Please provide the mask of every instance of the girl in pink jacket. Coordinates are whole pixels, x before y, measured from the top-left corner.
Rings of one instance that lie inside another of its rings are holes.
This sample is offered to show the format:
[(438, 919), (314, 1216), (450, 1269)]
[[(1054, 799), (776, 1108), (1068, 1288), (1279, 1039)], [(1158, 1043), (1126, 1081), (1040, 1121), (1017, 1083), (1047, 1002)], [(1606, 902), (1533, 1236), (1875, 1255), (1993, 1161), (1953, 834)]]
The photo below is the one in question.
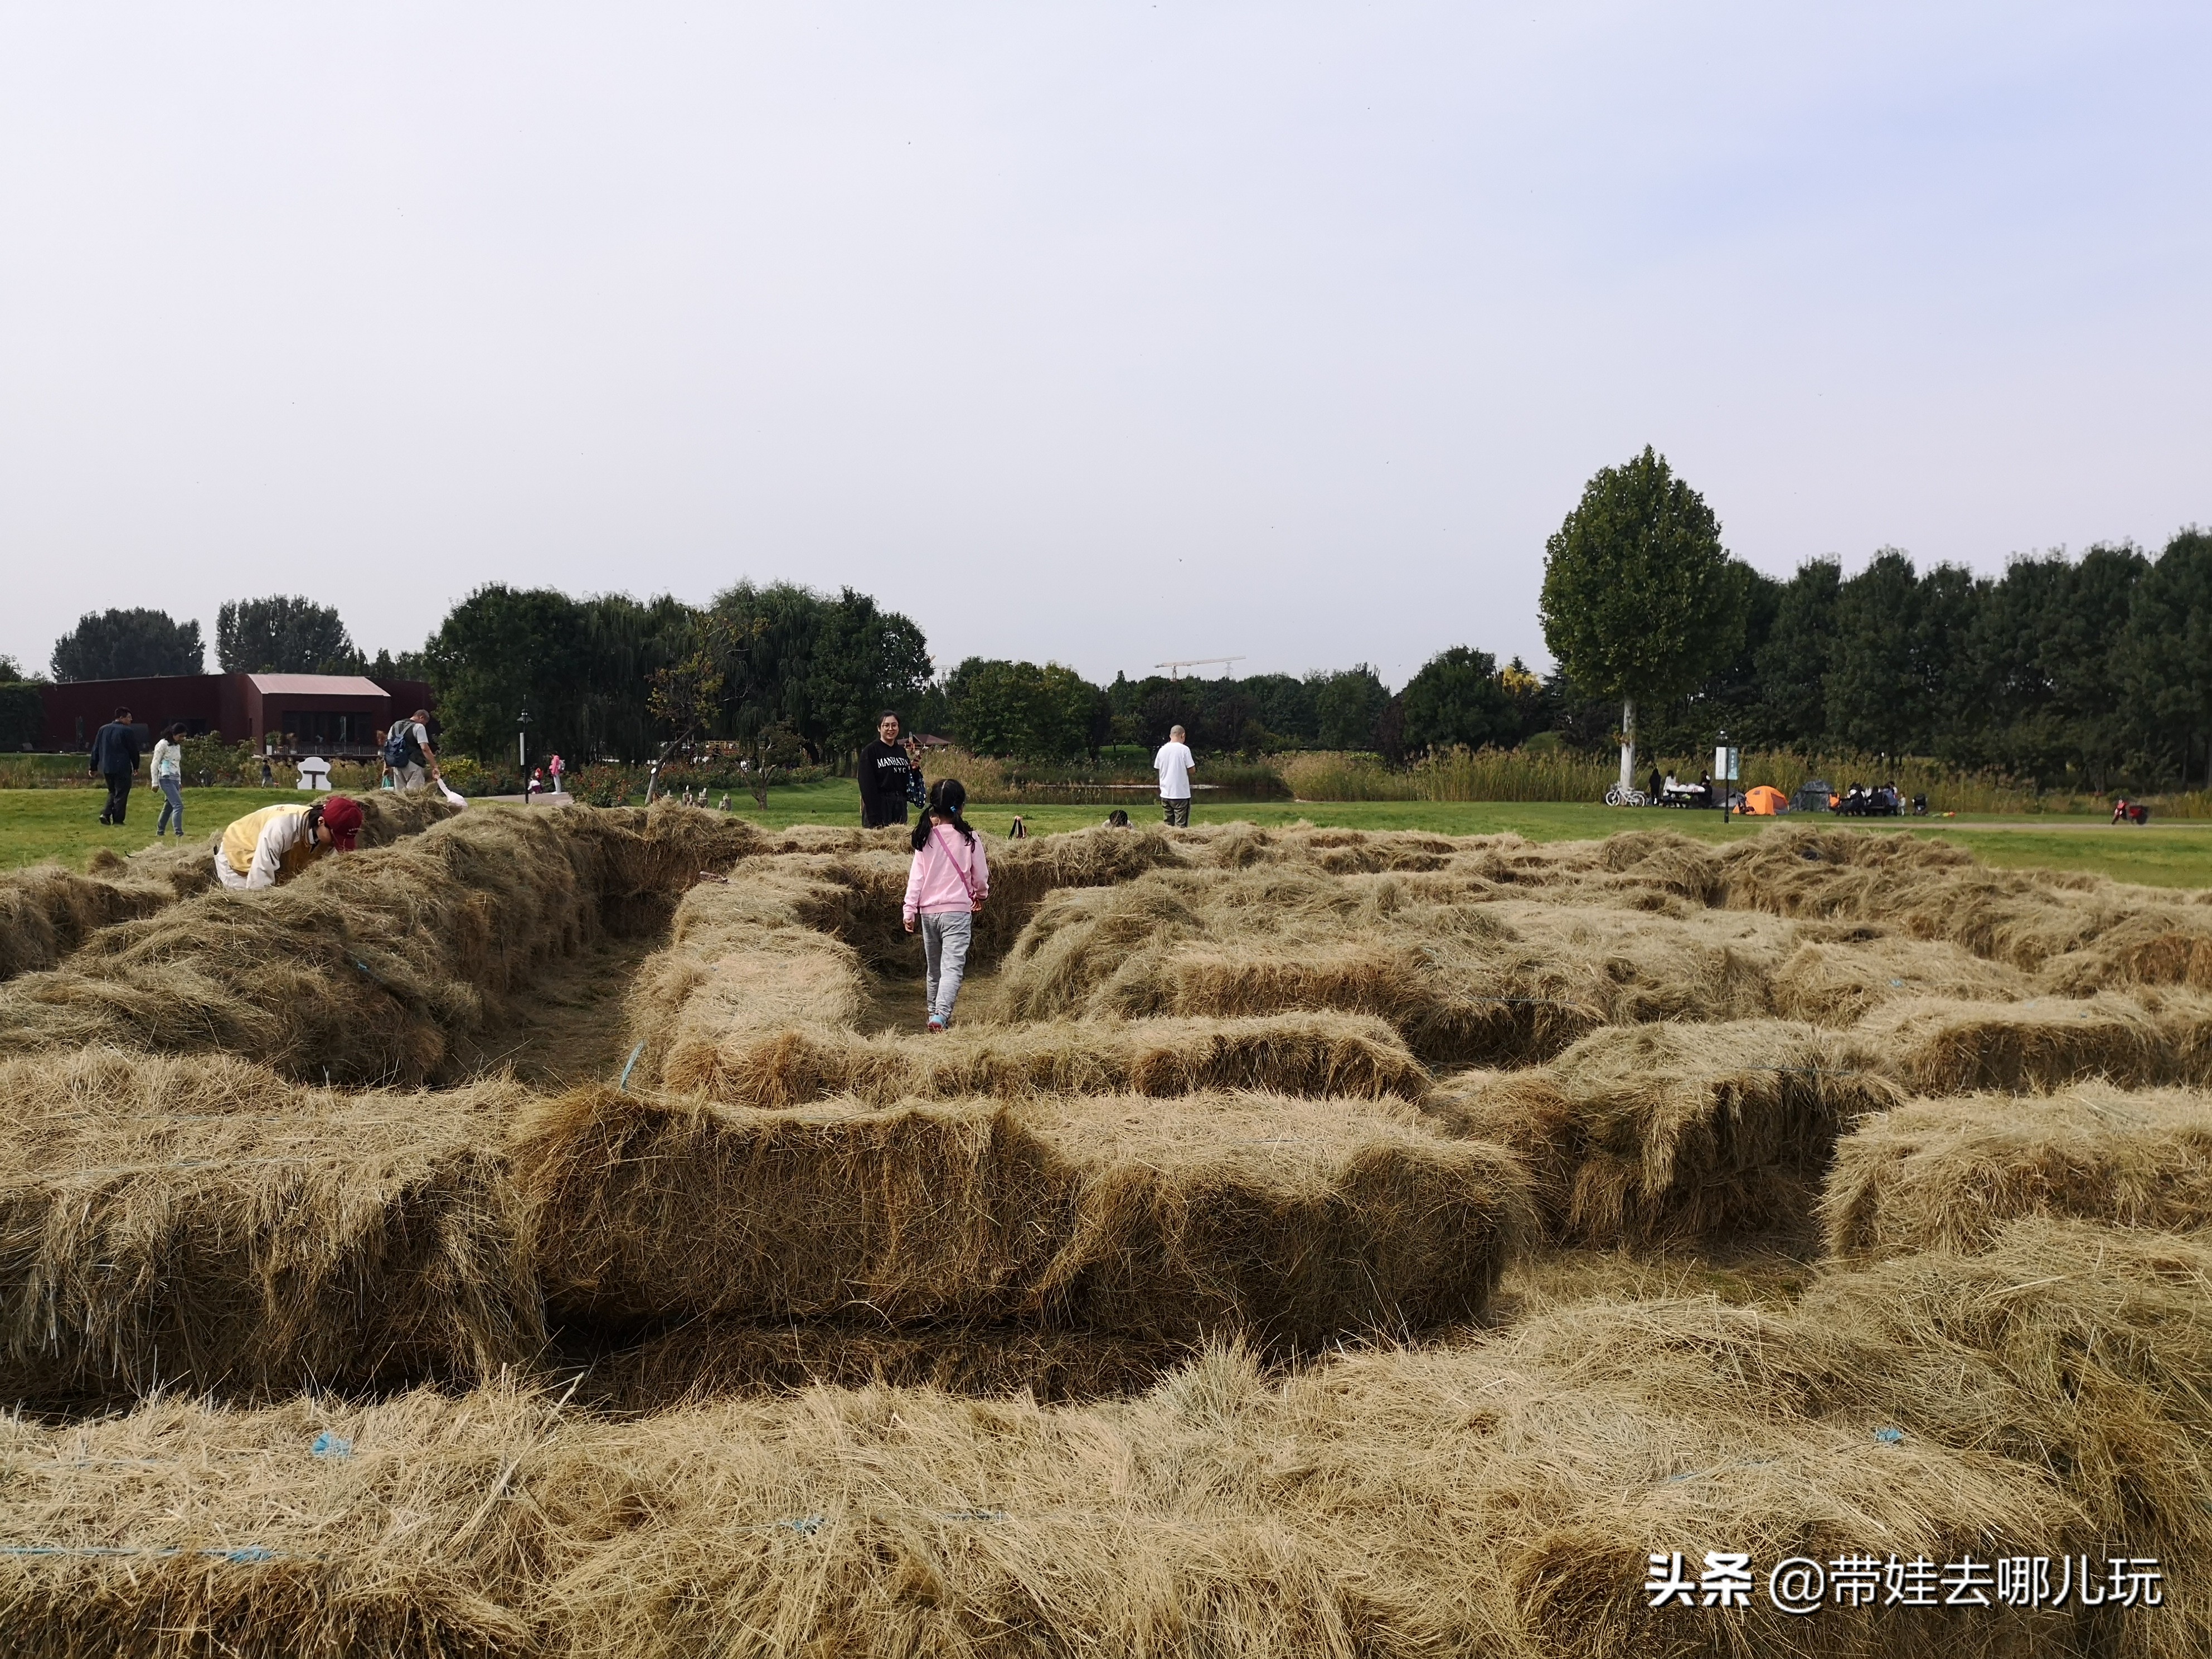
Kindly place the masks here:
[(963, 820), (964, 787), (957, 780), (945, 779), (930, 787), (927, 805), (912, 834), (913, 857), (903, 904), (904, 927), (911, 933), (920, 922), (927, 959), (927, 1030), (937, 1033), (946, 1029), (961, 983), (972, 935), (973, 915), (981, 909), (988, 896), (988, 872), (983, 844)]

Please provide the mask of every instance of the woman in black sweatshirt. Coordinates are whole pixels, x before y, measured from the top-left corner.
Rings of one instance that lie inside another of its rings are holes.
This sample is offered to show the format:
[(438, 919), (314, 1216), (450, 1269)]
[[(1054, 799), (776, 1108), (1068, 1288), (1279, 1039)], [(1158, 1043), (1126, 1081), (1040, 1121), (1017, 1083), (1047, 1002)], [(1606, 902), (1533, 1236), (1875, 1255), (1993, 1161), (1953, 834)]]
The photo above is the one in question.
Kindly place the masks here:
[(878, 717), (878, 738), (860, 750), (858, 777), (863, 827), (902, 824), (908, 823), (908, 776), (915, 769), (912, 742), (901, 744), (899, 716), (887, 710)]

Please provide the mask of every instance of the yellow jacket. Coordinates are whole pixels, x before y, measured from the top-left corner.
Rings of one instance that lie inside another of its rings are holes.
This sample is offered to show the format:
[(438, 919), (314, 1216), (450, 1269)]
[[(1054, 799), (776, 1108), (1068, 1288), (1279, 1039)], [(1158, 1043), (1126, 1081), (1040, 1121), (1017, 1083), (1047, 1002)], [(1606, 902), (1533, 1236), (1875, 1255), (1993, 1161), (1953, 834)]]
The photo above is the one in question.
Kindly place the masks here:
[(312, 862), (332, 850), (327, 841), (310, 847), (304, 820), (308, 809), (306, 805), (276, 805), (256, 811), (231, 823), (222, 834), (221, 854), (234, 872), (247, 878), (249, 886), (264, 887), (296, 875)]

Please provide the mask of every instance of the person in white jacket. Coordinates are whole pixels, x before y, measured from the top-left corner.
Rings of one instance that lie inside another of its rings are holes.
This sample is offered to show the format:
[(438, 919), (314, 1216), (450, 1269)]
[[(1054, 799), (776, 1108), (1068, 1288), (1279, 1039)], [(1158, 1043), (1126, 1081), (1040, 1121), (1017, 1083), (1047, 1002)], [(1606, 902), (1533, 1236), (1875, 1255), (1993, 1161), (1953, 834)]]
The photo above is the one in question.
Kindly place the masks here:
[(910, 933), (921, 927), (927, 963), (927, 1031), (945, 1030), (961, 985), (972, 936), (974, 915), (982, 910), (988, 891), (988, 869), (983, 843), (963, 821), (964, 787), (956, 780), (945, 779), (930, 787), (927, 805), (910, 838), (914, 851), (903, 904), (904, 927)]
[(160, 839), (173, 822), (177, 840), (184, 840), (184, 805), (181, 796), (181, 746), (186, 730), (180, 721), (167, 727), (152, 748), (149, 766), (151, 781), (165, 799), (157, 826), (156, 839)]
[(239, 890), (260, 890), (295, 876), (313, 863), (333, 853), (354, 851), (365, 817), (361, 805), (349, 797), (334, 793), (307, 806), (283, 804), (266, 807), (233, 822), (224, 831), (214, 850), (215, 872), (223, 887)]

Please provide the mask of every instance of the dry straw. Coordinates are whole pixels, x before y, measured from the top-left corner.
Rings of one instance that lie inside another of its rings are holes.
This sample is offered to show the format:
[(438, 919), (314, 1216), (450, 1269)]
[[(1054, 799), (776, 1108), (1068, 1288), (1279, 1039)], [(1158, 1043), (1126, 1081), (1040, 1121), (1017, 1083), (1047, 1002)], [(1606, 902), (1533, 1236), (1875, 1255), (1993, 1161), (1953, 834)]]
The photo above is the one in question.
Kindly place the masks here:
[[(1332, 877), (1268, 860), (1227, 872), (1160, 871), (1113, 889), (1056, 895), (1042, 906), (1001, 970), (1003, 1008), (1009, 1016), (1249, 1016), (1328, 1009), (1385, 1019), (1425, 1060), (1514, 1063), (1544, 1059), (1600, 1024), (1656, 1019), (1739, 1018), (1767, 1012), (1769, 975), (1790, 942), (1786, 923), (1686, 908), (1686, 913), (1502, 898), (1488, 878), (1457, 872)], [(1656, 885), (1640, 890), (1668, 904), (1680, 901)]]
[(1949, 940), (1980, 957), (2042, 975), (2050, 990), (2076, 995), (2120, 984), (2212, 985), (2212, 894), (2185, 896), (2076, 872), (1990, 870), (1956, 847), (1915, 836), (1790, 826), (1767, 831), (1727, 851), (1727, 903), (1788, 915), (1856, 920), (1894, 926), (1915, 938)]
[(411, 1083), (443, 1077), (456, 1037), (480, 1030), (550, 961), (572, 955), (606, 932), (631, 932), (664, 922), (676, 898), (704, 869), (727, 863), (751, 845), (757, 833), (740, 821), (688, 809), (532, 811), (478, 807), (389, 847), (326, 860), (289, 884), (265, 892), (210, 892), (141, 921), (101, 929), (61, 968), (0, 986), (0, 1050), (48, 1049), (102, 1042), (170, 1052), (223, 1052), (252, 1057), (305, 1080)]
[(871, 1318), (888, 1326), (1006, 1321), (1163, 1341), (1192, 1341), (1218, 1332), (1305, 1346), (1345, 1334), (1425, 1329), (1480, 1317), (1527, 1216), (1523, 1177), (1511, 1158), (1486, 1145), (1440, 1140), (1380, 1105), (1237, 1096), (1194, 1097), (1170, 1109), (1131, 1097), (915, 1106), (883, 1111), (831, 1104), (799, 1114), (664, 1103), (600, 1090), (578, 1091), (542, 1109), (517, 1136), (516, 1176), (533, 1206), (535, 1244), (550, 1302), (562, 1316), (617, 1330), (675, 1316), (714, 1316), (763, 1321)]
[(623, 1349), (573, 1353), (578, 1402), (607, 1412), (651, 1412), (697, 1405), (726, 1395), (797, 1391), (811, 1386), (927, 1388), (962, 1396), (1030, 1396), (1042, 1401), (1079, 1401), (1139, 1395), (1194, 1356), (1191, 1346), (1085, 1331), (973, 1324), (887, 1328), (879, 1322), (822, 1322), (769, 1325), (731, 1320), (696, 1318)]
[(1445, 1125), (1510, 1146), (1528, 1163), (1547, 1231), (1579, 1243), (1607, 1245), (1807, 1229), (1838, 1133), (1865, 1115), (1895, 1103), (1901, 1095), (1847, 1039), (1811, 1026), (1765, 1020), (1724, 1024), (1612, 1027), (1592, 1033), (1548, 1065), (1524, 1072), (1478, 1074), (1440, 1090), (1429, 1108)]
[[(908, 1100), (1133, 1093), (1158, 1098), (1236, 1088), (1313, 1097), (1419, 1099), (1430, 1076), (1390, 1027), (1370, 1017), (1305, 1012), (1250, 1018), (1048, 1021), (1010, 1026), (963, 1025), (922, 1042), (913, 1032), (863, 1036), (850, 1030), (793, 1023), (747, 1042), (726, 1037), (709, 1052), (681, 1047), (665, 1073), (671, 1086), (702, 1092), (726, 1104), (785, 1108), (839, 1096), (881, 1106)], [(784, 989), (804, 987), (806, 957), (776, 958), (787, 971), (780, 986), (751, 1001), (759, 1009)], [(768, 969), (716, 974), (710, 995), (725, 996)]]
[[(2146, 1659), (2199, 1656), (2212, 1494), (2202, 1449), (2212, 1441), (2212, 1253), (2158, 1236), (2024, 1224), (1979, 1257), (1934, 1255), (1827, 1277), (1796, 1313), (1772, 1314), (1698, 1300), (1565, 1308), (1504, 1335), (1442, 1351), (1355, 1354), (1279, 1382), (1237, 1352), (1210, 1352), (1142, 1399), (1057, 1409), (905, 1389), (820, 1390), (608, 1422), (511, 1389), (230, 1413), (176, 1401), (82, 1427), (0, 1429), (11, 1496), (0, 1528), (0, 1636), (26, 1652), (173, 1653), (189, 1638), (204, 1651), (675, 1656), (740, 1643), (746, 1651), (1007, 1659), (1111, 1653), (1553, 1656), (1740, 1652), (1812, 1659), (2100, 1653)], [(1641, 1589), (1652, 1550), (1699, 1555), (1723, 1540), (1765, 1569), (1786, 1556), (1954, 1559), (2067, 1553), (2160, 1558), (2166, 1573), (2164, 1607), (1947, 1610), (1840, 1603), (1793, 1619), (1758, 1593), (1744, 1608), (1653, 1608)]]
[(226, 1057), (151, 1058), (92, 1048), (60, 1058), (0, 1062), (0, 1396), (45, 1400), (143, 1395), (159, 1387), (247, 1395), (444, 1378), (474, 1382), (538, 1354), (545, 1334), (520, 1211), (495, 1146), (522, 1091), (496, 1083), (453, 1095), (337, 1094), (289, 1084), (265, 1069)]
[(1868, 1119), (1840, 1141), (1820, 1208), (1830, 1250), (1839, 1256), (1887, 1255), (1939, 1247), (1963, 1250), (1985, 1249), (2008, 1221), (2027, 1216), (2074, 1218), (2171, 1232), (2212, 1229), (2212, 1104), (2202, 1095), (2175, 1091), (2126, 1093), (2094, 1084), (2043, 1098), (1989, 1096), (1917, 1101)]

